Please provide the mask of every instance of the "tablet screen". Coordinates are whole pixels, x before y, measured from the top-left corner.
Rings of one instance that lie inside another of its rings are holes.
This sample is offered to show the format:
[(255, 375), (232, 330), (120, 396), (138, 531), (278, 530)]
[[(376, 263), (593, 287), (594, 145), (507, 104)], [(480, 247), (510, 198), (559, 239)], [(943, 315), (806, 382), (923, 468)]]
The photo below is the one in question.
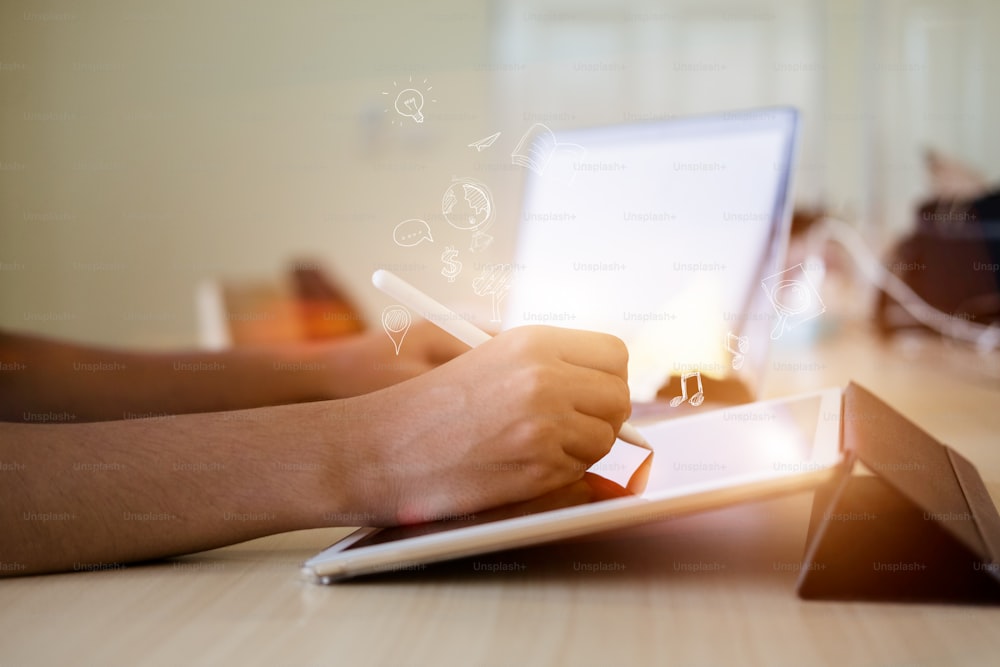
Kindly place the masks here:
[[(820, 396), (814, 395), (789, 402), (758, 403), (718, 410), (705, 414), (664, 421), (639, 429), (656, 450), (642, 496), (651, 499), (687, 486), (769, 472), (800, 471), (812, 460), (820, 418)], [(605, 457), (593, 465), (589, 470), (627, 487), (631, 475), (648, 453), (644, 450), (618, 442)]]
[[(537, 500), (466, 516), (457, 516), (430, 523), (381, 529), (346, 547), (342, 552), (443, 532), (563, 509), (582, 504), (596, 504), (617, 498), (633, 496), (653, 502), (754, 481), (822, 470), (835, 464), (839, 458), (839, 389), (794, 398), (760, 402), (659, 422), (638, 428), (654, 447), (655, 453), (618, 441), (606, 456), (591, 466), (585, 488), (578, 487), (565, 493), (557, 492)], [(642, 489), (635, 489), (637, 478), (645, 480)]]

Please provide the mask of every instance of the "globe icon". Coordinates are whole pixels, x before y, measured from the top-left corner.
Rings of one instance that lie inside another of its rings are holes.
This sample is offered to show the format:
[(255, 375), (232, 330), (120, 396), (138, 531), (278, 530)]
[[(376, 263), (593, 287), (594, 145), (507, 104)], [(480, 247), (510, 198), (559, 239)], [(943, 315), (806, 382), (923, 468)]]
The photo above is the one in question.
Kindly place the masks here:
[(489, 189), (483, 184), (472, 179), (459, 179), (452, 183), (445, 192), (442, 199), (442, 212), (447, 222), (452, 226), (461, 230), (483, 230), (491, 223), (494, 216), (493, 200)]

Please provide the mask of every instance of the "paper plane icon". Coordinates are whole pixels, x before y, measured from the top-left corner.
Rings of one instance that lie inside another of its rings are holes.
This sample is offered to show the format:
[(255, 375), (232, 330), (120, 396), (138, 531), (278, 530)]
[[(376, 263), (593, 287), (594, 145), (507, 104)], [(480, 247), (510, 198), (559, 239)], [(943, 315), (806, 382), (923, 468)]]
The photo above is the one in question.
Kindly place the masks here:
[(473, 148), (480, 152), (493, 145), (496, 140), (500, 136), (501, 132), (497, 132), (493, 134), (469, 144), (468, 147)]

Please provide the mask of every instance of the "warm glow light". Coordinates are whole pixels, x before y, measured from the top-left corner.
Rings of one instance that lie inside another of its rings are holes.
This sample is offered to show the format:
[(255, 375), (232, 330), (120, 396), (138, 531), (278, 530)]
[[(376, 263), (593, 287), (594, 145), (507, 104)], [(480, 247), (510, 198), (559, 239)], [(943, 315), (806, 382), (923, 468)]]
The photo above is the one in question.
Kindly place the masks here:
[(703, 377), (722, 378), (727, 374), (730, 356), (725, 347), (725, 332), (717, 315), (726, 309), (722, 302), (723, 287), (718, 276), (705, 275), (675, 294), (654, 311), (679, 314), (675, 319), (647, 322), (630, 337), (626, 339), (630, 352), (629, 363), (630, 386), (634, 393), (642, 395), (655, 392), (669, 380), (670, 376), (699, 370)]

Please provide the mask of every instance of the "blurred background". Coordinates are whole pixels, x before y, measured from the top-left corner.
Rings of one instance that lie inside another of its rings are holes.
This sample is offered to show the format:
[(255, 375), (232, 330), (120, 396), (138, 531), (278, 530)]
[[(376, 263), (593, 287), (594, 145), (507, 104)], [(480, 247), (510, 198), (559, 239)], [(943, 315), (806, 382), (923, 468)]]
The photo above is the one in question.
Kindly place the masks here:
[[(559, 129), (773, 105), (795, 105), (804, 116), (795, 187), (796, 206), (835, 213), (857, 227), (872, 247), (882, 251), (912, 227), (917, 203), (935, 194), (925, 155), (932, 148), (955, 164), (960, 181), (1000, 182), (1000, 49), (995, 45), (1000, 5), (986, 0), (716, 0), (557, 0), (385, 2), (63, 2), (7, 0), (0, 13), (0, 327), (132, 347), (172, 347), (200, 343), (197, 295), (206, 281), (276, 281), (293, 267), (325, 269), (373, 323), (387, 301), (370, 286), (371, 270), (384, 266), (419, 284), (436, 275), (436, 295), (473, 317), (489, 317), (490, 302), (439, 280), (445, 238), (407, 248), (392, 240), (399, 222), (416, 217), (440, 230), (442, 195), (456, 177), (488, 183), (496, 204), (495, 241), (481, 261), (501, 261), (510, 254), (524, 170), (510, 162), (519, 137), (535, 122)], [(405, 88), (421, 91), (423, 123), (395, 111), (395, 96)], [(499, 132), (494, 144), (481, 150), (468, 145)]]

